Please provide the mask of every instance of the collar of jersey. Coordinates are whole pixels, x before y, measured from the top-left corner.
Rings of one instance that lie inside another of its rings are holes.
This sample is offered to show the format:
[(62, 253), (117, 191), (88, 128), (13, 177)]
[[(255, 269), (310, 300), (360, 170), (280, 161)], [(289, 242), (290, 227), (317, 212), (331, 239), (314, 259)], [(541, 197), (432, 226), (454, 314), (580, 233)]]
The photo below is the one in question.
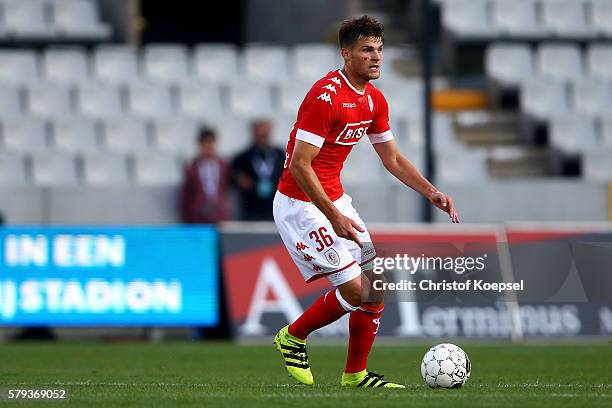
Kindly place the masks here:
[(343, 73), (341, 69), (339, 70), (338, 71), (339, 75), (340, 75), (351, 89), (355, 92), (360, 95), (364, 95), (365, 93), (365, 89), (364, 91), (360, 91), (353, 86), (348, 79)]

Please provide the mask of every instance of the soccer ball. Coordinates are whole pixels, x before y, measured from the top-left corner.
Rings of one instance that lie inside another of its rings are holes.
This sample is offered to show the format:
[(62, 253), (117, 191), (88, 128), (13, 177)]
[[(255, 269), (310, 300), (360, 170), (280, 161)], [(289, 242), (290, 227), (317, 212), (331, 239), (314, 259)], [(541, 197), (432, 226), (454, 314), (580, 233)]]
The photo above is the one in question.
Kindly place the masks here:
[(459, 347), (453, 344), (440, 344), (431, 348), (425, 355), (421, 364), (421, 373), (422, 377), (431, 388), (457, 388), (462, 387), (469, 378), (471, 369), (470, 361), (466, 353)]

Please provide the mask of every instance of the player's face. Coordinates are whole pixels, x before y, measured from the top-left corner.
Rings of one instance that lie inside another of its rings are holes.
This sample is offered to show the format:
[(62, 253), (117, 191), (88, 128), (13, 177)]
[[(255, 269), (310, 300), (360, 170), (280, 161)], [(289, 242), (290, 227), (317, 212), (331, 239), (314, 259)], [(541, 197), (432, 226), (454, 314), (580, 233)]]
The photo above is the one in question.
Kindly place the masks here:
[(383, 41), (379, 38), (359, 38), (350, 49), (343, 50), (343, 54), (347, 68), (351, 70), (353, 74), (357, 75), (365, 80), (372, 80), (380, 78), (380, 67), (382, 62), (383, 52)]

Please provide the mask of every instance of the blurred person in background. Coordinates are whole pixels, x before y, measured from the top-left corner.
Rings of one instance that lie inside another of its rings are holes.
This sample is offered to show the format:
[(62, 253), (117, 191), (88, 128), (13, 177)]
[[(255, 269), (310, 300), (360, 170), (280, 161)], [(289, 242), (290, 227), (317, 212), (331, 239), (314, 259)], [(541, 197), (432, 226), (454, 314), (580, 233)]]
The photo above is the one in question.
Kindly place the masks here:
[(229, 208), (227, 202), (227, 192), (230, 181), (228, 164), (216, 153), (216, 133), (211, 129), (204, 129), (200, 131), (198, 137), (199, 153), (186, 168), (180, 194), (181, 222), (192, 224), (196, 223), (201, 224), (209, 223), (214, 224), (229, 219)]
[(285, 155), (284, 150), (274, 146), (270, 143), (272, 126), (268, 120), (260, 119), (252, 122), (252, 132), (253, 142), (251, 146), (234, 158), (232, 165), (232, 174), (239, 193), (241, 219), (250, 221), (265, 220), (272, 220), (272, 202), (282, 172)]

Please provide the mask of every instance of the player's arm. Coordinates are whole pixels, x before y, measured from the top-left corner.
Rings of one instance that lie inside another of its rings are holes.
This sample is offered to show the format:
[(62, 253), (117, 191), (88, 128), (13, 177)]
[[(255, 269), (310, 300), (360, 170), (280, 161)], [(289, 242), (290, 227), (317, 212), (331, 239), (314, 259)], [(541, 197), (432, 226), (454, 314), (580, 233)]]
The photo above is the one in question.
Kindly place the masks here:
[(399, 180), (406, 185), (424, 196), (434, 205), (440, 209), (448, 213), (450, 218), (453, 223), (459, 223), (459, 217), (453, 201), (451, 197), (437, 190), (419, 171), (407, 158), (400, 153), (394, 140), (392, 139), (385, 142), (372, 144), (386, 169)]
[(296, 140), (289, 167), (289, 171), (301, 189), (309, 198), (313, 203), (328, 219), (331, 223), (334, 230), (338, 236), (354, 241), (361, 246), (361, 243), (358, 238), (355, 229), (361, 232), (365, 231), (355, 221), (343, 215), (336, 207), (325, 192), (315, 172), (312, 167), (312, 161), (318, 154), (321, 148), (300, 140)]

